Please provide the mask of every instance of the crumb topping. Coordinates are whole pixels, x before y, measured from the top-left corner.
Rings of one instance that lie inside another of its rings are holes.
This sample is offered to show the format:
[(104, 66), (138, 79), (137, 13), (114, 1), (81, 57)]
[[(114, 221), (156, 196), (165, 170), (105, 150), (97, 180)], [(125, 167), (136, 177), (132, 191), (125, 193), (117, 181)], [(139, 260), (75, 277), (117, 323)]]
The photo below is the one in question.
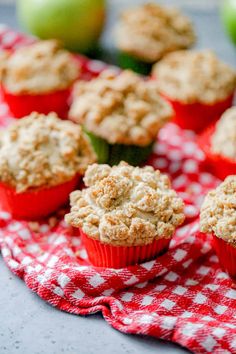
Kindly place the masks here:
[(219, 60), (213, 52), (208, 50), (201, 51), (180, 51), (168, 54), (165, 58), (153, 66), (153, 74), (157, 81), (161, 92), (172, 99), (187, 103), (201, 102), (207, 104), (213, 104), (217, 101), (226, 99), (229, 96), (234, 93), (236, 86), (236, 71), (223, 62)]
[(9, 57), (5, 65), (3, 80), (4, 85), (11, 93), (22, 94), (27, 93), (34, 94), (47, 93), (56, 90), (61, 90), (66, 89), (71, 86), (73, 82), (77, 79), (79, 72), (78, 65), (71, 54), (65, 50), (61, 48), (60, 44), (55, 40), (46, 40), (44, 41), (39, 41), (28, 46), (19, 48), (11, 55)]
[(1, 83), (3, 75), (5, 65), (6, 65), (7, 58), (9, 57), (9, 53), (6, 51), (2, 50), (1, 52), (0, 50), (0, 83)]
[(30, 188), (55, 185), (63, 183), (72, 178), (78, 173), (83, 174), (89, 164), (95, 162), (95, 155), (87, 139), (84, 135), (80, 126), (68, 121), (64, 121), (58, 118), (55, 113), (51, 113), (47, 116), (33, 112), (30, 116), (23, 118), (10, 126), (5, 130), (1, 131), (0, 136), (0, 180), (3, 182), (16, 188), (17, 192), (22, 192)]
[(181, 224), (184, 220), (183, 207), (183, 202), (177, 195), (175, 191), (171, 189), (168, 177), (148, 166), (142, 168), (138, 167), (133, 167), (122, 161), (118, 166), (112, 166), (94, 164), (88, 167), (84, 179), (85, 185), (89, 188), (71, 193), (71, 211), (65, 218), (67, 223), (75, 227), (80, 227), (89, 237), (99, 240), (104, 243), (120, 246), (124, 246), (143, 245), (151, 243), (154, 239), (166, 238), (170, 238), (173, 234), (177, 226)]
[(200, 221), (201, 232), (214, 233), (216, 236), (236, 245), (236, 175), (232, 175), (227, 177), (215, 190), (209, 192), (205, 198), (204, 202), (201, 208)]
[(115, 40), (119, 49), (144, 61), (152, 63), (160, 59), (167, 53), (173, 51), (190, 47), (194, 43), (196, 39), (193, 27), (191, 21), (177, 9), (175, 8), (161, 6), (153, 3), (148, 3), (138, 7), (129, 9), (123, 12), (115, 30)]
[(171, 117), (173, 112), (170, 106), (158, 93), (157, 85), (154, 81), (144, 81), (141, 77), (130, 71), (123, 71), (119, 76), (110, 70), (105, 70), (99, 77), (87, 82), (81, 80), (76, 86), (73, 102), (69, 114), (71, 119), (83, 125), (87, 131), (91, 132), (113, 144), (120, 144), (145, 146), (154, 141), (159, 130)]
[(212, 137), (211, 144), (211, 148), (214, 153), (222, 155), (227, 157), (236, 161), (236, 107), (233, 107), (224, 112), (224, 113), (218, 122), (217, 122), (215, 131)]

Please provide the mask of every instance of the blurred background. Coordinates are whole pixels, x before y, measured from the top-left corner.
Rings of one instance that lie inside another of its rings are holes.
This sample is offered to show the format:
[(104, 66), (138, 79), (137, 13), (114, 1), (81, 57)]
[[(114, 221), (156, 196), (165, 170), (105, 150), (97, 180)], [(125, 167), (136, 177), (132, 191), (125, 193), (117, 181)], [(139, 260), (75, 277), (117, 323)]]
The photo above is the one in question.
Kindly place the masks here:
[[(236, 0), (159, 0), (157, 1), (153, 0), (153, 1), (161, 4), (177, 6), (183, 10), (185, 14), (190, 16), (194, 24), (198, 38), (195, 48), (212, 48), (220, 58), (232, 65), (236, 66), (235, 48), (224, 30), (222, 22), (220, 18), (219, 10), (220, 6), (223, 2), (232, 2), (236, 5)], [(101, 41), (101, 50), (96, 54), (97, 58), (104, 60), (110, 63), (117, 64), (116, 54), (115, 54), (113, 41), (112, 30), (116, 22), (120, 12), (125, 8), (147, 2), (143, 0), (107, 0), (107, 17), (106, 24)], [(15, 8), (16, 0), (0, 0), (0, 23), (4, 23), (13, 28), (19, 30), (23, 30), (17, 19)], [(18, 1), (23, 3), (25, 1), (25, 5), (29, 3), (29, 0), (18, 0)], [(93, 1), (90, 0), (90, 7), (93, 6)], [(94, 4), (99, 2), (101, 0), (94, 0)], [(236, 32), (236, 16), (235, 18), (235, 34)], [(49, 5), (51, 0), (47, 0)], [(236, 15), (236, 6), (235, 7), (235, 17)], [(88, 16), (86, 20), (89, 19), (89, 13)], [(64, 0), (58, 0), (62, 2)]]

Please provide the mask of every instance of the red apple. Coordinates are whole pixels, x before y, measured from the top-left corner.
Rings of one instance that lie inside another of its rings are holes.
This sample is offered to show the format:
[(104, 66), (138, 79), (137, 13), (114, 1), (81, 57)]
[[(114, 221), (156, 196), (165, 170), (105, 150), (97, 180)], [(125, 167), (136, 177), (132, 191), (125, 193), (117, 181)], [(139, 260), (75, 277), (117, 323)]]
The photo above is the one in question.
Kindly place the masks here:
[(75, 51), (86, 52), (92, 49), (98, 40), (103, 28), (105, 20), (106, 0), (18, 0), (17, 5), (18, 15), (20, 22), (28, 31), (42, 39), (55, 38), (60, 39), (69, 50)]

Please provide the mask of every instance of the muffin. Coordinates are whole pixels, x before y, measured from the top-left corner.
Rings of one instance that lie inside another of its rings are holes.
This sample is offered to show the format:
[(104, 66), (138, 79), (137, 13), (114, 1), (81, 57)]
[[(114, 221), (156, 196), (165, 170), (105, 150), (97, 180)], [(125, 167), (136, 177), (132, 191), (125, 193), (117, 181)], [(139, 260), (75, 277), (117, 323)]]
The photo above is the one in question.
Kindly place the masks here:
[(153, 3), (146, 3), (146, 4), (126, 10), (121, 15), (120, 20), (115, 29), (115, 39), (117, 47), (120, 53), (120, 65), (125, 68), (130, 68), (143, 74), (148, 74), (151, 69), (151, 65), (160, 59), (166, 54), (176, 50), (188, 48), (194, 44), (196, 38), (191, 21), (177, 9), (163, 6)]
[(169, 104), (159, 95), (156, 82), (150, 81), (144, 81), (142, 78), (130, 71), (124, 71), (118, 75), (110, 70), (106, 70), (98, 77), (90, 81), (80, 81), (76, 86), (71, 108), (69, 114), (70, 119), (82, 125), (89, 137), (98, 156), (98, 162), (103, 163), (116, 164), (123, 159), (133, 165), (136, 165), (146, 160), (152, 149), (153, 144), (161, 127), (170, 119), (173, 113)]
[(5, 130), (1, 131), (0, 136), (0, 199), (1, 207), (12, 214), (14, 218), (33, 219), (43, 217), (53, 212), (67, 202), (70, 192), (76, 188), (80, 179), (89, 164), (95, 162), (95, 155), (91, 147), (87, 138), (83, 133), (80, 126), (68, 121), (61, 121), (54, 112), (48, 115), (33, 113), (30, 116), (23, 118), (10, 126)]
[(205, 162), (204, 162), (211, 171), (214, 174), (221, 179), (223, 179), (227, 176), (236, 173), (236, 107), (232, 107), (224, 112), (219, 121), (215, 124), (208, 128), (200, 135), (199, 140), (199, 144), (205, 154)]
[(226, 64), (220, 61), (213, 52), (206, 50), (201, 51), (179, 51), (169, 54), (162, 60), (153, 66), (152, 76), (158, 81), (160, 92), (173, 106), (175, 113), (175, 122), (185, 129), (191, 129), (197, 132), (201, 131), (207, 126), (218, 119), (224, 111), (232, 105), (233, 97), (236, 86), (236, 72)]
[(84, 181), (86, 188), (81, 191), (76, 191), (71, 194), (71, 212), (65, 216), (66, 223), (74, 227), (75, 234), (80, 234), (87, 250), (90, 261), (96, 266), (118, 268), (149, 260), (166, 250), (177, 226), (184, 222), (183, 202), (171, 188), (168, 177), (148, 166), (142, 168), (131, 166), (122, 161), (118, 166), (101, 165), (95, 164), (89, 166), (85, 174)]
[(200, 219), (200, 227), (202, 232), (212, 234), (212, 240), (213, 246), (218, 256), (220, 262), (222, 266), (235, 281), (236, 279), (236, 175), (230, 175), (216, 189), (208, 193), (201, 208)]
[(39, 41), (26, 47), (22, 47), (18, 49), (10, 55), (5, 64), (2, 77), (2, 87), (5, 99), (12, 113), (16, 118), (20, 118), (34, 111), (46, 114), (52, 111), (56, 112), (60, 117), (64, 117), (68, 109), (68, 100), (72, 85), (77, 78), (79, 73), (79, 67), (73, 56), (67, 51), (62, 49), (56, 40), (46, 40), (44, 41)]

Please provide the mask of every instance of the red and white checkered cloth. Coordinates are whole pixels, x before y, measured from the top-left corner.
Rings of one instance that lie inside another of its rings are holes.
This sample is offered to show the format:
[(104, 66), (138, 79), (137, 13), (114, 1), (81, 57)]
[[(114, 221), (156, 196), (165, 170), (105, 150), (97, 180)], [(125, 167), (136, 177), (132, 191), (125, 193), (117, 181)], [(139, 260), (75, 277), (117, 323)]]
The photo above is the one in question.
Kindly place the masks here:
[[(47, 220), (41, 223), (39, 232), (33, 232), (29, 223), (12, 220), (9, 214), (0, 211), (0, 243), (2, 255), (9, 268), (25, 281), (26, 285), (46, 301), (58, 308), (75, 314), (86, 315), (101, 311), (105, 319), (115, 328), (123, 332), (149, 335), (178, 343), (196, 353), (236, 353), (236, 293), (228, 276), (220, 268), (217, 257), (211, 247), (209, 238), (198, 231), (198, 217), (199, 207), (206, 192), (220, 182), (207, 172), (201, 171), (200, 164), (203, 157), (196, 144), (193, 133), (184, 132), (173, 124), (169, 124), (159, 133), (159, 141), (149, 163), (170, 175), (174, 187), (185, 200), (187, 220), (184, 226), (179, 229), (172, 240), (170, 249), (165, 255), (146, 263), (118, 270), (95, 268), (89, 264), (86, 252), (78, 237), (71, 237), (62, 218), (56, 226), (51, 227)], [(1, 26), (0, 33), (0, 47), (11, 48), (24, 44), (29, 39)], [(105, 64), (80, 58), (83, 62), (84, 75), (98, 74)], [(7, 107), (2, 101), (0, 107), (0, 125), (7, 125), (11, 120)]]

